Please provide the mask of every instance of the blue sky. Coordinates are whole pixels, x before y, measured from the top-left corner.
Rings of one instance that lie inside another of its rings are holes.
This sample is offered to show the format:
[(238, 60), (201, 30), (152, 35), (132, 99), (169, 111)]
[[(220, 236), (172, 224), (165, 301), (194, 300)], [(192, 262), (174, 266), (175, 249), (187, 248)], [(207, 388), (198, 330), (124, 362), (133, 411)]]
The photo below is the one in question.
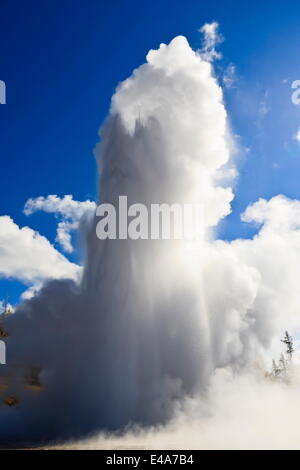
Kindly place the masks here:
[[(93, 0), (85, 1), (2, 1), (0, 9), (0, 79), (5, 81), (7, 88), (7, 105), (0, 105), (0, 144), (1, 160), (0, 215), (9, 215), (20, 226), (28, 225), (55, 243), (56, 222), (53, 215), (39, 212), (28, 217), (22, 213), (27, 198), (55, 194), (61, 197), (71, 193), (76, 200), (96, 199), (96, 168), (93, 153), (99, 127), (108, 111), (111, 96), (117, 84), (130, 75), (133, 69), (143, 63), (148, 50), (154, 48), (180, 34), (185, 35), (194, 49), (201, 47), (201, 34), (197, 31), (205, 22), (218, 21), (225, 40), (220, 47), (223, 57), (215, 66), (220, 82), (226, 70), (232, 63), (235, 68), (235, 81), (231, 88), (225, 88), (225, 100), (234, 133), (238, 135), (241, 148), (245, 149), (238, 158), (239, 178), (236, 184), (232, 215), (221, 225), (220, 236), (227, 239), (250, 236), (254, 231), (239, 221), (239, 216), (246, 206), (260, 197), (268, 198), (281, 192), (292, 198), (300, 198), (299, 172), (300, 168), (300, 145), (294, 137), (300, 124), (300, 107), (291, 103), (291, 83), (300, 78), (299, 48), (300, 40), (300, 4), (296, 1), (197, 1), (155, 0), (151, 2), (125, 1), (105, 2)], [(11, 280), (0, 280), (0, 298), (8, 294), (14, 303), (24, 288), (23, 284)], [(64, 255), (77, 262), (78, 254)]]

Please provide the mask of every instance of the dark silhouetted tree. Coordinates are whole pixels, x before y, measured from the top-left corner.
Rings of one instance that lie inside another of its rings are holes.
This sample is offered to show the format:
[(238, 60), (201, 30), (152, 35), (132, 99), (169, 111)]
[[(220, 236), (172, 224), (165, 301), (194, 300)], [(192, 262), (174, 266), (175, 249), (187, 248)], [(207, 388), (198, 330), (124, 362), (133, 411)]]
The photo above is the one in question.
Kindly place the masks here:
[(286, 345), (286, 353), (288, 356), (290, 361), (292, 358), (292, 357), (294, 350), (293, 344), (293, 340), (292, 335), (291, 337), (287, 331), (286, 330), (284, 338), (280, 341)]

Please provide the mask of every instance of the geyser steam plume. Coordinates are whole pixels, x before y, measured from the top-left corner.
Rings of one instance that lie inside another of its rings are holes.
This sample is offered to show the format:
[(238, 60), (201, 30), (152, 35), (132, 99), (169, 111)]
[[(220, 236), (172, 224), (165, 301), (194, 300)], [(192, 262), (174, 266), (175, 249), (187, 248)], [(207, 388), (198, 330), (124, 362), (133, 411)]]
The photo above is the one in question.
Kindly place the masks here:
[[(171, 411), (172, 400), (193, 391), (197, 385), (205, 383), (215, 363), (210, 353), (207, 310), (200, 292), (202, 288), (201, 271), (196, 274), (193, 256), (185, 242), (111, 240), (100, 244), (93, 226), (88, 243), (88, 255), (83, 284), (90, 311), (95, 312), (99, 326), (94, 340), (97, 345), (102, 379), (98, 399), (105, 407), (101, 414), (104, 424), (118, 428), (130, 422), (152, 423), (166, 418)], [(97, 153), (101, 170), (100, 187), (100, 200), (117, 205), (119, 195), (127, 195), (129, 205), (136, 203), (202, 203), (206, 210), (205, 224), (208, 229), (229, 211), (229, 202), (232, 198), (231, 190), (222, 188), (216, 181), (216, 171), (228, 161), (229, 154), (226, 141), (226, 114), (222, 101), (222, 93), (211, 73), (211, 66), (191, 50), (185, 38), (177, 37), (168, 46), (162, 45), (158, 51), (150, 51), (147, 57), (148, 63), (136, 70), (131, 78), (121, 84), (113, 98), (110, 116), (101, 133), (101, 143)]]
[[(268, 202), (261, 200), (246, 211), (243, 219), (265, 224), (254, 240), (239, 240), (228, 244), (214, 239), (218, 222), (229, 213), (232, 191), (225, 183), (234, 172), (230, 157), (232, 145), (221, 89), (214, 76), (211, 63), (190, 48), (184, 37), (177, 37), (170, 43), (148, 53), (147, 63), (135, 70), (132, 76), (120, 85), (112, 99), (110, 114), (101, 130), (101, 142), (96, 151), (99, 168), (99, 201), (117, 205), (119, 195), (126, 195), (129, 203), (201, 203), (204, 211), (203, 234), (198, 242), (143, 240), (99, 240), (96, 236), (96, 218), (88, 229), (86, 262), (80, 286), (71, 281), (50, 281), (34, 298), (23, 303), (9, 322), (8, 363), (25, 364), (43, 368), (41, 378), (46, 390), (35, 397), (15, 387), (22, 400), (19, 409), (1, 409), (1, 439), (44, 439), (73, 437), (97, 430), (119, 430), (130, 424), (150, 425), (165, 422), (171, 417), (175, 407), (185, 396), (194, 396), (204, 391), (216, 369), (228, 367), (238, 374), (255, 361), (258, 354), (270, 348), (272, 338), (284, 327), (298, 325), (294, 314), (299, 302), (293, 293), (300, 255), (299, 225), (294, 223), (300, 203), (279, 196)], [(284, 278), (280, 280), (274, 274), (279, 257)], [(275, 222), (279, 213), (284, 220), (279, 229)], [(285, 263), (288, 256), (292, 261), (293, 273)], [(285, 308), (284, 322), (281, 314), (282, 304)], [(276, 248), (277, 260), (271, 254)]]

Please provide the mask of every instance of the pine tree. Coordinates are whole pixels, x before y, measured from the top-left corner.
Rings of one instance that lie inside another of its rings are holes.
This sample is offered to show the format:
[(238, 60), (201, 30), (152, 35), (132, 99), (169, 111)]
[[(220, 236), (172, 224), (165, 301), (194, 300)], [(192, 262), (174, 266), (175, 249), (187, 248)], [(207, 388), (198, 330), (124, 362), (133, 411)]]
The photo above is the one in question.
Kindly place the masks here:
[(290, 361), (291, 361), (294, 350), (293, 344), (293, 340), (292, 335), (291, 337), (287, 331), (286, 330), (284, 338), (280, 341), (286, 345), (286, 353), (288, 356)]
[(281, 381), (288, 381), (289, 372), (292, 361), (292, 357), (294, 352), (293, 339), (286, 330), (284, 338), (279, 340), (286, 345), (286, 349), (285, 353), (286, 354), (282, 353), (278, 362), (278, 364), (274, 359), (272, 362), (272, 370), (270, 374), (274, 379)]

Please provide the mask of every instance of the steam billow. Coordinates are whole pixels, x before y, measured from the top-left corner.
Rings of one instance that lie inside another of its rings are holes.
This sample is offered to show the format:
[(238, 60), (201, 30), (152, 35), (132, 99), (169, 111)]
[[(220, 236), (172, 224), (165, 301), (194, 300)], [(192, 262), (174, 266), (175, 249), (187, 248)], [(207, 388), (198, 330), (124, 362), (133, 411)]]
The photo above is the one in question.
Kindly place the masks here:
[(254, 239), (227, 241), (218, 240), (218, 223), (230, 213), (233, 196), (231, 185), (236, 173), (232, 159), (234, 140), (230, 132), (221, 89), (214, 75), (212, 63), (200, 53), (192, 50), (184, 37), (180, 36), (148, 53), (146, 62), (118, 87), (112, 98), (110, 112), (100, 131), (100, 141), (95, 151), (99, 172), (99, 201), (118, 207), (119, 196), (127, 196), (129, 204), (200, 204), (204, 211), (197, 240), (99, 239), (96, 234), (97, 215), (87, 229), (86, 259), (80, 284), (66, 280), (48, 281), (36, 296), (19, 305), (15, 314), (8, 320), (7, 363), (20, 368), (30, 366), (41, 370), (39, 377), (43, 390), (39, 393), (30, 393), (16, 381), (14, 394), (21, 400), (17, 407), (0, 407), (0, 441), (44, 441), (77, 438), (101, 432), (120, 431), (137, 426), (144, 430), (156, 425), (168, 425), (187, 403), (198, 403), (203, 415), (204, 402), (210, 399), (211, 386), (217, 399), (216, 379), (223, 370), (234, 380), (249, 373), (261, 358), (273, 351), (274, 340), (285, 328), (298, 328), (299, 292), (300, 243), (299, 226), (300, 203), (279, 195), (268, 201), (261, 199), (247, 208), (242, 217), (245, 222), (254, 222), (259, 226)]

